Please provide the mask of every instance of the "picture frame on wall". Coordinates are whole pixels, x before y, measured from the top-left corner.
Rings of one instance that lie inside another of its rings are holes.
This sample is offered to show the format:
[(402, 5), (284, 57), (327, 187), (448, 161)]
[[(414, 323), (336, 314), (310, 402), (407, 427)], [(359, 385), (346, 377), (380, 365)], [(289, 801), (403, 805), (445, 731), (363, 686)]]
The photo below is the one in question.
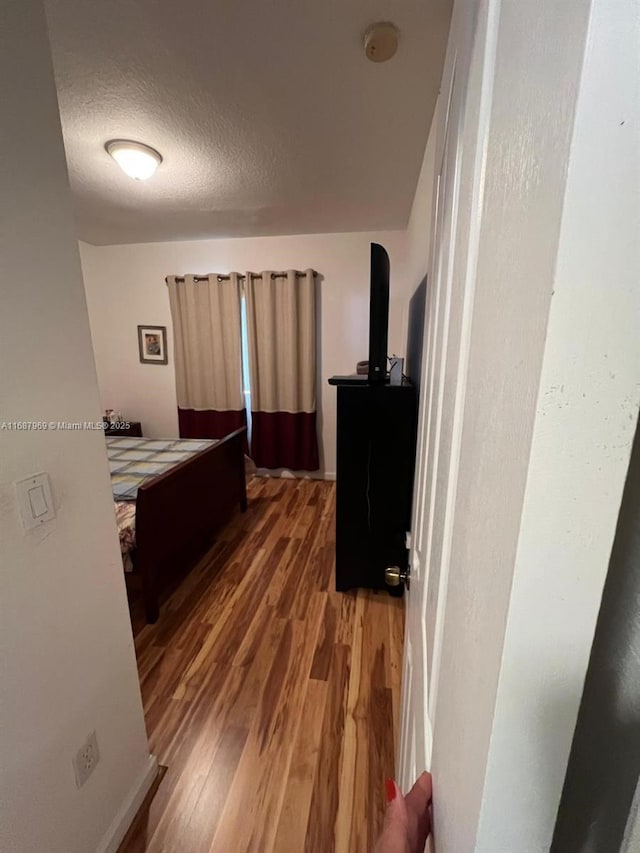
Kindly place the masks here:
[(140, 362), (147, 364), (161, 364), (165, 365), (168, 363), (167, 344), (166, 327), (162, 326), (138, 325), (138, 337)]

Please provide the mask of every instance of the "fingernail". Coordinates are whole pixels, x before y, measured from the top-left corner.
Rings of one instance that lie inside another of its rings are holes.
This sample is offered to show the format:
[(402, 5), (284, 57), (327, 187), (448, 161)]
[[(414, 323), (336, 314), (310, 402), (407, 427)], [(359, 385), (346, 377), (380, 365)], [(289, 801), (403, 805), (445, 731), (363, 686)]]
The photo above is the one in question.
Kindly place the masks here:
[(391, 803), (395, 799), (396, 795), (396, 787), (392, 779), (387, 779), (385, 782), (385, 788), (387, 804)]

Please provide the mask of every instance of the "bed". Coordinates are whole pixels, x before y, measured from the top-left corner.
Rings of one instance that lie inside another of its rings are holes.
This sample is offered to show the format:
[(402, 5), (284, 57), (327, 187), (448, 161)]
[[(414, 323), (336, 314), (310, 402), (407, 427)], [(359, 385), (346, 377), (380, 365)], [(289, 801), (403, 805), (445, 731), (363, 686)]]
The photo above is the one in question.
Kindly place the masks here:
[(147, 622), (156, 623), (159, 613), (159, 596), (208, 548), (212, 532), (226, 520), (237, 504), (244, 513), (247, 506), (244, 450), (246, 429), (242, 428), (217, 441), (182, 439), (149, 439), (134, 437), (106, 437), (121, 548), (126, 569), (140, 580)]

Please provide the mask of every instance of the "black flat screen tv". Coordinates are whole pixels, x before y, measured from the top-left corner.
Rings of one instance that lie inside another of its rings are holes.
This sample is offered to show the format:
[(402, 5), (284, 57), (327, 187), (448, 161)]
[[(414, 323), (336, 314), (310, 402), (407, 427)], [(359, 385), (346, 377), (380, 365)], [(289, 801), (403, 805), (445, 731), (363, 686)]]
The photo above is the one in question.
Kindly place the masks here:
[(427, 277), (425, 276), (414, 292), (409, 302), (406, 359), (406, 373), (409, 378), (419, 389), (421, 380), (424, 328), (427, 286)]
[(390, 267), (389, 257), (385, 249), (377, 243), (371, 243), (370, 258), (370, 297), (368, 381), (373, 384), (386, 382), (387, 373), (387, 363)]

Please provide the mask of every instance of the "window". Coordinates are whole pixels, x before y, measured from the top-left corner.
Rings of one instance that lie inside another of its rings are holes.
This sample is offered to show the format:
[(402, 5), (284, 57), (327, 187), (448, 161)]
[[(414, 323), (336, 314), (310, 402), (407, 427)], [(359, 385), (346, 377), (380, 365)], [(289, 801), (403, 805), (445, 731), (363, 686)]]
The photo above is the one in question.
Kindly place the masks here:
[(251, 431), (252, 427), (251, 414), (251, 400), (248, 345), (248, 334), (246, 300), (244, 293), (241, 296), (241, 341), (242, 363), (242, 372), (243, 392), (247, 422), (247, 441), (251, 442)]

